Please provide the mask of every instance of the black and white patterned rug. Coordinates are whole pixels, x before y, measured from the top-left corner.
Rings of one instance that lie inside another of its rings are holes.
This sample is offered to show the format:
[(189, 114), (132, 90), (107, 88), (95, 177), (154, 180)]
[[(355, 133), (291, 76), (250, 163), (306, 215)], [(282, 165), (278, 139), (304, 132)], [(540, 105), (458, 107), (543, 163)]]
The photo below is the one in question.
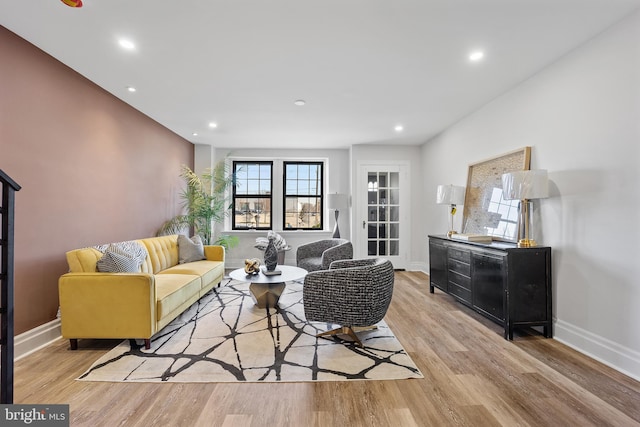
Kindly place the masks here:
[(270, 382), (376, 380), (423, 378), (421, 373), (384, 321), (380, 322), (377, 330), (357, 333), (365, 348), (356, 347), (347, 337), (316, 338), (316, 334), (338, 326), (305, 321), (302, 299), (302, 285), (294, 282), (288, 283), (277, 308), (261, 309), (255, 306), (249, 294), (248, 283), (233, 281), (207, 294), (175, 320), (152, 338), (152, 347), (148, 350), (132, 340), (126, 340), (98, 360), (78, 379), (87, 381), (139, 382)]

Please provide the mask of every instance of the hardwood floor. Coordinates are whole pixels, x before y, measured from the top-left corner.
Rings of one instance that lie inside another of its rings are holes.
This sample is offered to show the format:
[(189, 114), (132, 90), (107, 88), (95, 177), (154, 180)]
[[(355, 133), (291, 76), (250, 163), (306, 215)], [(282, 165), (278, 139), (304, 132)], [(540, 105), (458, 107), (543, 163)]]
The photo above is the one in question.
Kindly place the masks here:
[(428, 294), (428, 276), (418, 272), (397, 272), (393, 301), (385, 319), (426, 378), (417, 380), (301, 383), (136, 384), (80, 382), (73, 380), (118, 342), (105, 340), (80, 340), (78, 351), (70, 351), (68, 341), (60, 340), (16, 363), (14, 403), (70, 404), (71, 426), (430, 426), (627, 426), (640, 425), (640, 383), (551, 339), (545, 339), (534, 331), (519, 331), (512, 342), (503, 339), (500, 327), (481, 317), (442, 293)]

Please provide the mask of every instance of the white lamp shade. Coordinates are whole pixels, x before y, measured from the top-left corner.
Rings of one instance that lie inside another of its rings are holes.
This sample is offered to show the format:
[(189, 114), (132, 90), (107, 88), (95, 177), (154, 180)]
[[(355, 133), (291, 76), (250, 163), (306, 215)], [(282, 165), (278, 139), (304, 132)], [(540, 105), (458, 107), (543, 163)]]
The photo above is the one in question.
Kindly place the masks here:
[(328, 208), (331, 209), (339, 210), (348, 208), (348, 198), (346, 194), (337, 193), (333, 193), (328, 195)]
[(539, 199), (548, 197), (548, 176), (546, 170), (530, 170), (528, 171), (518, 171), (507, 173), (502, 175), (503, 194), (503, 199), (510, 200)]
[(465, 187), (453, 185), (449, 184), (450, 185), (438, 185), (437, 190), (436, 204), (460, 205), (464, 205), (465, 193)]

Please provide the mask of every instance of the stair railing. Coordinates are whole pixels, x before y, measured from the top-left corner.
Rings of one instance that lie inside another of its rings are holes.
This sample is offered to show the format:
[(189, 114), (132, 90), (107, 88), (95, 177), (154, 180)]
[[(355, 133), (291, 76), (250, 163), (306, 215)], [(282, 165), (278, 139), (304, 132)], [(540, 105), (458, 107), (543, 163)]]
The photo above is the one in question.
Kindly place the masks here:
[(21, 190), (20, 186), (0, 169), (1, 198), (0, 211), (0, 288), (0, 404), (13, 404), (14, 365), (14, 238), (15, 192)]

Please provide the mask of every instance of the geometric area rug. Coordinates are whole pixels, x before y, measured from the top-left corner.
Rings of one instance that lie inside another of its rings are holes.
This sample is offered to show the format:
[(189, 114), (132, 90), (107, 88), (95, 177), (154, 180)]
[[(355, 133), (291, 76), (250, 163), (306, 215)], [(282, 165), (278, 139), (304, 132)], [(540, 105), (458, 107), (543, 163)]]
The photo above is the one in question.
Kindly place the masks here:
[(302, 284), (288, 281), (277, 308), (259, 309), (249, 295), (248, 283), (231, 281), (227, 284), (209, 292), (172, 322), (152, 337), (151, 348), (146, 351), (141, 342), (126, 340), (95, 362), (78, 380), (84, 381), (197, 383), (202, 382), (271, 382), (381, 380), (423, 378), (422, 374), (384, 321), (377, 324), (377, 329), (357, 333), (365, 348), (354, 345), (348, 337), (338, 336), (324, 338), (315, 336), (336, 326), (331, 324), (306, 321), (302, 302)]

